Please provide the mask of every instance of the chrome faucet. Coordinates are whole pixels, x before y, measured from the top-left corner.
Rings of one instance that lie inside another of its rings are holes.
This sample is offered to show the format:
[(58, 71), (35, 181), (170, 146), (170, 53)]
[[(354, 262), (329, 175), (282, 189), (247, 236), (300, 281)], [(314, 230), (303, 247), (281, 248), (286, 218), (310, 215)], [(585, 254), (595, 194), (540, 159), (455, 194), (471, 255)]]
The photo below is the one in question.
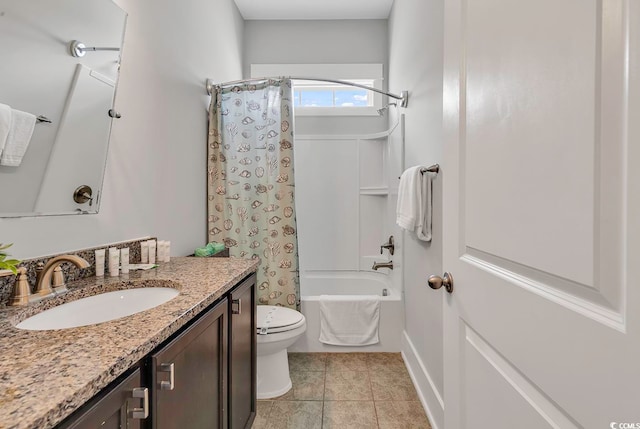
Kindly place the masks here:
[(377, 270), (380, 268), (387, 268), (393, 270), (393, 261), (388, 261), (390, 262), (374, 262), (373, 266), (372, 267), (373, 270)]
[(33, 295), (33, 299), (38, 300), (47, 297), (62, 293), (67, 291), (66, 285), (60, 264), (65, 262), (69, 262), (80, 268), (86, 268), (90, 266), (88, 262), (82, 257), (75, 255), (62, 255), (50, 259), (39, 272), (35, 291)]

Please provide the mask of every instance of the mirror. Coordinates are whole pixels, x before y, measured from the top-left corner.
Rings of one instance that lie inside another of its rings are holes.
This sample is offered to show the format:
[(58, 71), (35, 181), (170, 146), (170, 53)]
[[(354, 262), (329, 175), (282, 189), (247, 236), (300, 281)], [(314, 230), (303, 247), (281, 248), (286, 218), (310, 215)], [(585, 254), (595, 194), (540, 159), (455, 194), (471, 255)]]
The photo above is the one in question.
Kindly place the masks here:
[(112, 119), (117, 113), (112, 109), (119, 71), (120, 57), (127, 15), (111, 0), (0, 0), (0, 107), (5, 112), (24, 111), (42, 119), (35, 124), (19, 166), (6, 165), (0, 154), (0, 217), (98, 213)]

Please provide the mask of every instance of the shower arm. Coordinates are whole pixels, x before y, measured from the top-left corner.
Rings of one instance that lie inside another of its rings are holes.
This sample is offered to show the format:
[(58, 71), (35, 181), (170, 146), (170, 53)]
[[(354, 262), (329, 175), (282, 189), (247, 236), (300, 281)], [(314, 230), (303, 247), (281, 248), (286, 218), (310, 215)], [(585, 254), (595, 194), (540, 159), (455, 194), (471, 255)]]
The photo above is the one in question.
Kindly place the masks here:
[[(399, 95), (368, 86), (347, 81), (341, 80), (323, 78), (292, 76), (287, 76), (288, 79), (295, 80), (319, 81), (357, 87), (388, 96), (400, 101), (400, 107), (407, 107), (408, 103), (408, 91), (402, 91), (400, 96)], [(206, 89), (208, 94), (211, 95), (212, 91), (215, 86), (224, 86), (240, 84), (245, 84), (251, 82), (259, 82), (266, 81), (274, 78), (253, 78), (249, 79), (245, 79), (226, 82), (219, 84), (215, 84), (212, 79), (207, 79), (206, 84)]]

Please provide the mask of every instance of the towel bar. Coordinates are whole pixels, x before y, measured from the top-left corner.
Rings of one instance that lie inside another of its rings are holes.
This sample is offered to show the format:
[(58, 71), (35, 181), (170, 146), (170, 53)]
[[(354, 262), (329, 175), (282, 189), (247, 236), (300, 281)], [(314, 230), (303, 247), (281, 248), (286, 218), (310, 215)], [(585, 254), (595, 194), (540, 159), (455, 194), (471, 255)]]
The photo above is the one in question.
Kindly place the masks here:
[[(422, 173), (428, 172), (432, 172), (438, 174), (439, 172), (439, 164), (434, 164), (429, 167), (425, 168), (423, 168), (419, 171)], [(400, 179), (400, 176), (397, 178)]]
[(430, 166), (431, 167), (420, 169), (421, 173), (428, 172), (440, 173), (439, 172), (439, 164), (434, 164)]

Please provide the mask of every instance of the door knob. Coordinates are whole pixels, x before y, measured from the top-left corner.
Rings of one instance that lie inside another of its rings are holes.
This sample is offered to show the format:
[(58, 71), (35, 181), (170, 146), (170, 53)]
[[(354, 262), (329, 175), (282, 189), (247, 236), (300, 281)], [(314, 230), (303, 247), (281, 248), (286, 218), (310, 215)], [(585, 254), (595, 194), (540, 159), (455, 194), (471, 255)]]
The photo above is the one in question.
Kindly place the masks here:
[(453, 277), (450, 272), (445, 272), (443, 277), (435, 275), (431, 275), (428, 279), (428, 283), (431, 288), (435, 290), (440, 289), (443, 285), (448, 293), (453, 293)]

